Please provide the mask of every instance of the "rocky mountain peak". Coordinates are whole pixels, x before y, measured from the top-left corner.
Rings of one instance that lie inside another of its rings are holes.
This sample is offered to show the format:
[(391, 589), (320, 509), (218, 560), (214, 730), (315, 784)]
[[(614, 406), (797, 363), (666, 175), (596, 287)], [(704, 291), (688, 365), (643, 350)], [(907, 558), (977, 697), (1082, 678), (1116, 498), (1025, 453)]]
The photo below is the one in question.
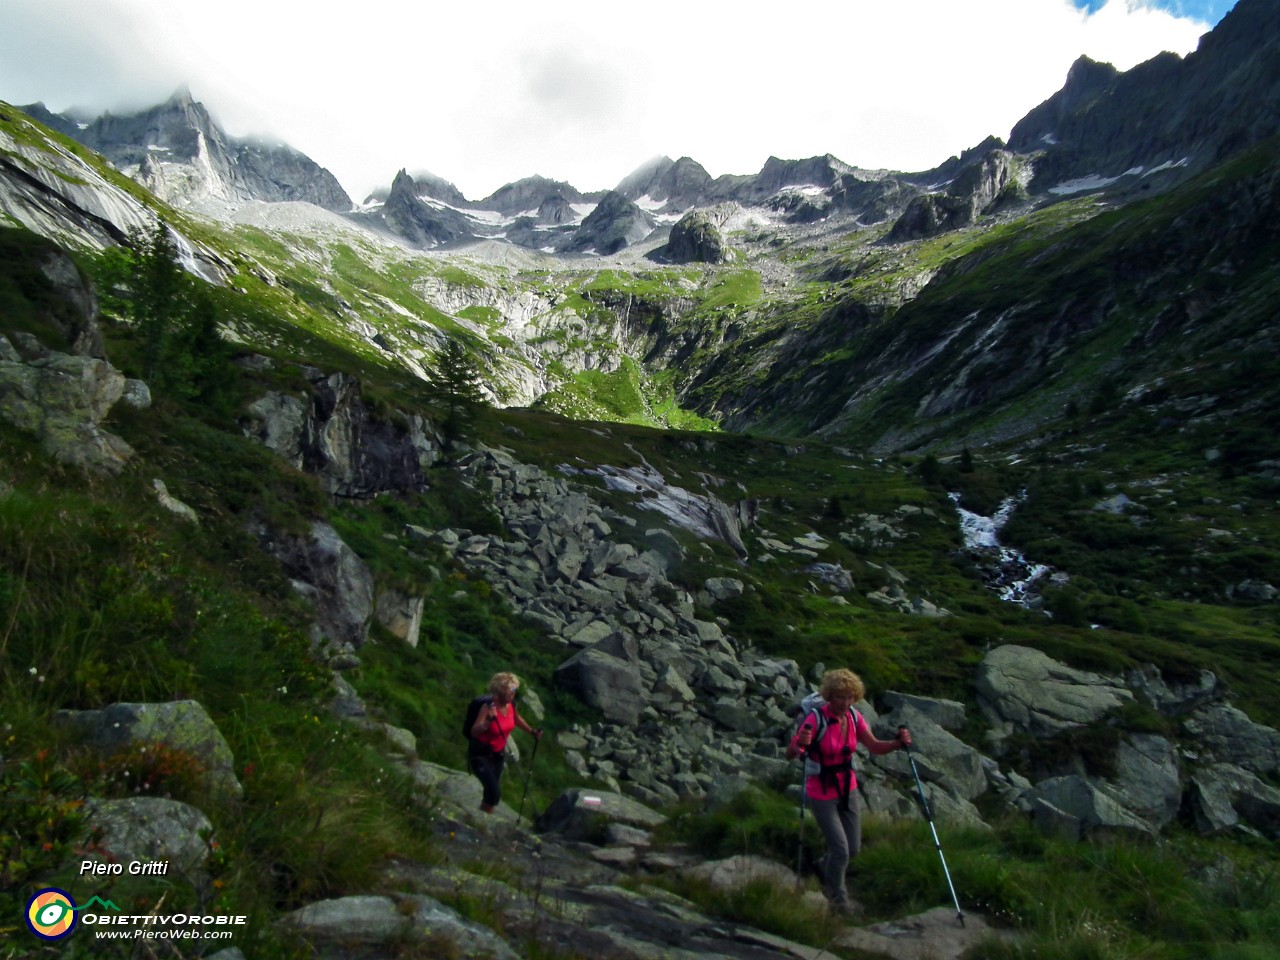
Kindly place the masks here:
[(617, 192), (632, 200), (647, 196), (654, 201), (667, 201), (667, 210), (681, 210), (705, 202), (709, 190), (714, 180), (701, 164), (686, 156), (674, 161), (664, 156), (650, 161), (625, 178), (616, 188)]
[(650, 159), (620, 181), (615, 188), (617, 192), (630, 199), (634, 200), (646, 195), (652, 196), (652, 190), (655, 184), (659, 182), (664, 175), (674, 167), (675, 163), (671, 158), (664, 155)]
[(432, 198), (456, 207), (466, 207), (471, 205), (462, 192), (451, 182), (428, 171), (420, 171), (413, 174), (412, 179), (418, 190), (418, 196)]
[(1280, 125), (1280, 78), (1273, 65), (1280, 60), (1280, 8), (1271, 0), (1241, 0), (1216, 30), (1202, 39), (1198, 49), (1184, 58), (1166, 52), (1124, 73), (1083, 56), (1073, 64), (1063, 88), (1014, 125), (1009, 148), (1020, 153), (1042, 152), (1032, 190), (1039, 193), (1065, 182), (1097, 177), (1109, 184), (1142, 176), (1145, 188), (1163, 182), (1144, 179), (1161, 172), (1163, 181), (1178, 181), (1229, 155), (1269, 138)]
[(466, 216), (456, 211), (435, 208), (422, 200), (423, 193), (419, 185), (403, 167), (395, 177), (382, 209), (373, 217), (381, 228), (421, 246), (429, 248), (467, 234)]
[(108, 111), (82, 124), (66, 115), (36, 114), (36, 118), (102, 154), (124, 173), (136, 175), (144, 185), (171, 204), (186, 205), (211, 200), (238, 202), (258, 200), (270, 202), (303, 201), (344, 213), (352, 208), (352, 201), (330, 172), (295, 149), (259, 139), (229, 137), (201, 102), (183, 85), (163, 103), (135, 113), (113, 114)]
[(544, 200), (559, 196), (569, 203), (583, 202), (585, 196), (569, 183), (550, 179), (539, 175), (535, 175), (504, 185), (479, 204), (482, 208), (494, 210), (510, 216), (538, 209)]
[(585, 219), (569, 243), (567, 249), (573, 252), (583, 252), (591, 250), (604, 255), (610, 255), (647, 237), (657, 225), (651, 216), (618, 191), (610, 191), (600, 201), (594, 210)]

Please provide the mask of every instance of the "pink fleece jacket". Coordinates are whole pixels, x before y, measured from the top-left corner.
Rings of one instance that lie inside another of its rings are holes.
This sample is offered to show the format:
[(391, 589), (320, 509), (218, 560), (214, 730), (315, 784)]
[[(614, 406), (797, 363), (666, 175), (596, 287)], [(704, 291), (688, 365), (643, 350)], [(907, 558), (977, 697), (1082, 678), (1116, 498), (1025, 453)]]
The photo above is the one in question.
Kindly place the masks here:
[[(832, 765), (840, 763), (846, 746), (853, 752), (862, 736), (871, 736), (871, 732), (862, 714), (854, 710), (855, 724), (846, 726), (843, 732), (837, 715), (833, 714), (829, 704), (825, 704), (820, 708), (826, 714), (827, 726), (818, 744), (817, 761), (823, 765)], [(847, 782), (847, 792), (852, 793), (857, 787), (856, 774), (850, 771), (837, 774), (837, 783), (833, 786), (824, 786), (820, 775), (806, 776), (806, 795), (813, 800), (831, 800), (838, 799)], [(801, 724), (792, 742), (793, 748), (804, 754), (804, 749), (798, 743), (799, 734), (806, 726), (816, 731), (816, 718), (811, 713)]]

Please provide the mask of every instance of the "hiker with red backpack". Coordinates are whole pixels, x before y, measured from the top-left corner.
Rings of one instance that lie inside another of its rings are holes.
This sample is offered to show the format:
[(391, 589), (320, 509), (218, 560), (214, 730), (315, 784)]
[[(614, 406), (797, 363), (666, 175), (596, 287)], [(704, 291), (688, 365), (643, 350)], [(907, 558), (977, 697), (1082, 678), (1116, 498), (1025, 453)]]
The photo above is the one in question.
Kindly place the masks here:
[(513, 673), (501, 672), (494, 675), (489, 682), (487, 695), (475, 698), (470, 705), (464, 724), (464, 731), (468, 739), (468, 766), (481, 784), (484, 791), (480, 808), (484, 813), (492, 813), (501, 799), (500, 782), (504, 766), (504, 753), (508, 739), (516, 727), (530, 733), (538, 742), (541, 738), (543, 730), (534, 728), (521, 717), (515, 705), (515, 696), (521, 681)]
[(860, 678), (849, 669), (834, 669), (824, 673), (819, 690), (820, 701), (810, 705), (786, 751), (787, 759), (805, 757), (805, 782), (802, 806), (807, 799), (827, 843), (827, 850), (820, 867), (823, 889), (833, 911), (847, 914), (853, 911), (848, 895), (845, 876), (849, 860), (860, 852), (861, 842), (860, 812), (853, 795), (857, 785), (852, 756), (858, 744), (864, 745), (870, 753), (878, 755), (909, 747), (912, 741), (909, 730), (902, 728), (893, 740), (879, 740), (853, 705), (865, 697), (865, 688)]

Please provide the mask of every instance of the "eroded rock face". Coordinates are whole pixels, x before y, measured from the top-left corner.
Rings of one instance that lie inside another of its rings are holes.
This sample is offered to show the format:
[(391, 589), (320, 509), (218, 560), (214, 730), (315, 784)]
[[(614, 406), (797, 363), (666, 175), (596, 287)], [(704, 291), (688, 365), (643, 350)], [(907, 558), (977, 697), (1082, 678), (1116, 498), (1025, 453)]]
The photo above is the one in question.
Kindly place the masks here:
[(243, 429), (296, 467), (317, 476), (327, 491), (336, 497), (367, 499), (387, 490), (424, 490), (426, 470), (440, 458), (440, 441), (433, 424), (416, 414), (393, 420), (377, 418), (363, 397), (359, 380), (344, 374), (324, 375), (316, 371), (311, 395), (303, 398), (275, 391), (252, 404)]

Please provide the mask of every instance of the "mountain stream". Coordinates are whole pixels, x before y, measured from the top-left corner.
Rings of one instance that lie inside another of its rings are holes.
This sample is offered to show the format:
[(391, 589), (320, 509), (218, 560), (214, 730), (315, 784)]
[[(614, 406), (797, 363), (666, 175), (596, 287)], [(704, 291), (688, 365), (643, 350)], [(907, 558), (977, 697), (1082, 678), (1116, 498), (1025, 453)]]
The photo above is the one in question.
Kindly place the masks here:
[(1031, 561), (1015, 549), (1002, 545), (999, 540), (999, 533), (1025, 495), (1006, 498), (992, 517), (984, 517), (960, 506), (960, 494), (953, 492), (948, 494), (958, 512), (966, 551), (975, 558), (986, 584), (1003, 600), (1035, 609), (1039, 609), (1042, 589), (1052, 570), (1049, 566)]

